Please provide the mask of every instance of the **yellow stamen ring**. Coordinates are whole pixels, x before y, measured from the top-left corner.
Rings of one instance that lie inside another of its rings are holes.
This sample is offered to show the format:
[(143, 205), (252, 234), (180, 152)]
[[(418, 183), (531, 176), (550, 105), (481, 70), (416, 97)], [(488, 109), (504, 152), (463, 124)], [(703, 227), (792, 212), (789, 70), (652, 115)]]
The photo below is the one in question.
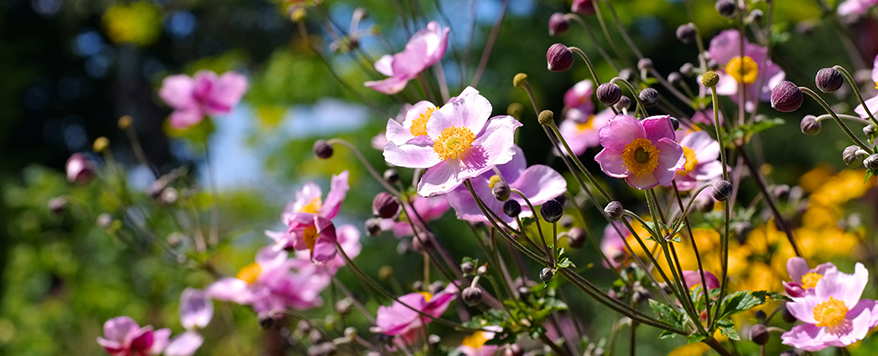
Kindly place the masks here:
[(639, 178), (647, 174), (653, 173), (658, 165), (658, 158), (659, 152), (658, 148), (653, 145), (651, 141), (645, 138), (638, 138), (631, 141), (624, 149), (622, 153), (623, 165), (633, 174)]
[(438, 109), (437, 107), (430, 107), (424, 112), (418, 115), (420, 116), (413, 120), (410, 129), (411, 134), (416, 137), (419, 136), (427, 135), (426, 126), (434, 111)]
[(758, 69), (758, 65), (750, 56), (745, 56), (743, 57), (735, 57), (730, 60), (727, 65), (725, 71), (737, 81), (738, 83), (751, 84), (755, 82), (758, 76), (759, 71)]
[(472, 131), (465, 127), (458, 127), (452, 126), (442, 130), (438, 138), (434, 142), (433, 149), (442, 160), (449, 161), (459, 158), (464, 155), (471, 146), (475, 139), (475, 135)]

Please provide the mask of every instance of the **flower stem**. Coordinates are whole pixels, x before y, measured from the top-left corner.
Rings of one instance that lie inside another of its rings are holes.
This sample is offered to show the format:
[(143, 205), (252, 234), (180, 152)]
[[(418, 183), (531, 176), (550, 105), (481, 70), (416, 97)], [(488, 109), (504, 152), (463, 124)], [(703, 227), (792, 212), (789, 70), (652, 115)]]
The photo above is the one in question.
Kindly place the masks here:
[(868, 152), (874, 152), (869, 147), (853, 134), (847, 126), (838, 116), (830, 106), (818, 95), (808, 87), (799, 87), (799, 90), (810, 96), (822, 106), (832, 117), (836, 122), (854, 143), (863, 149)]
[(587, 24), (578, 14), (573, 13), (569, 13), (564, 15), (565, 19), (573, 20), (581, 25), (585, 30), (587, 34), (591, 40), (593, 45), (604, 60), (607, 62), (618, 72), (620, 69), (611, 59), (602, 46), (600, 46), (596, 37), (591, 29)]
[(839, 65), (836, 65), (832, 67), (842, 73), (851, 86), (858, 100), (871, 120), (871, 123), (878, 127), (878, 121), (873, 115), (871, 111), (866, 104), (865, 100), (863, 98), (858, 86), (849, 73), (845, 68)]
[[(722, 278), (718, 300), (722, 301), (725, 296), (729, 278), (728, 274), (729, 244), (729, 229), (731, 214), (731, 208), (730, 199), (724, 200), (724, 233), (721, 237), (722, 251), (721, 258), (722, 264), (721, 268), (723, 277)], [(717, 139), (720, 149), (723, 176), (723, 180), (728, 181), (728, 160), (725, 151), (726, 148), (719, 120), (719, 103), (717, 97), (716, 87), (714, 85), (711, 89), (712, 106), (714, 113), (714, 123)], [(714, 316), (714, 320), (718, 319), (720, 311), (719, 303), (717, 303), (716, 311)], [(707, 289), (707, 285), (705, 283), (702, 288)], [(709, 290), (704, 292), (709, 295)]]
[(633, 85), (626, 80), (620, 77), (615, 77), (609, 82), (614, 83), (621, 82), (628, 88), (635, 100), (637, 104), (636, 110), (640, 111), (643, 118), (646, 118), (648, 114), (647, 113), (645, 108), (639, 98), (638, 92)]
[(363, 164), (372, 177), (381, 184), (382, 184), (387, 191), (396, 196), (400, 196), (402, 194), (387, 182), (372, 166), (365, 158), (359, 150), (354, 145), (350, 143), (345, 140), (338, 138), (333, 138), (327, 141), (331, 145), (340, 144), (352, 150), (355, 155)]

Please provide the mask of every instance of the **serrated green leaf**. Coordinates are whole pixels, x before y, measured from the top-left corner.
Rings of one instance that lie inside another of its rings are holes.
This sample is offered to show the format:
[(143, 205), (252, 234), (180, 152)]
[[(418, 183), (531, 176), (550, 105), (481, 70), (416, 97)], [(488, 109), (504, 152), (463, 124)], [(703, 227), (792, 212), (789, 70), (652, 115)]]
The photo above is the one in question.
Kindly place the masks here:
[(721, 327), (720, 329), (722, 334), (726, 336), (730, 339), (732, 340), (739, 341), (740, 337), (737, 331), (733, 326), (729, 327)]
[(661, 303), (650, 298), (649, 302), (650, 306), (661, 321), (665, 322), (669, 325), (679, 328), (684, 328), (684, 317), (680, 314), (675, 311), (671, 306)]
[(703, 335), (695, 333), (694, 333), (690, 335), (689, 334), (688, 341), (689, 344), (701, 342), (707, 338)]
[(787, 296), (784, 295), (776, 292), (769, 292), (765, 295), (769, 298), (776, 301), (785, 302), (790, 302), (793, 300)]
[(663, 330), (661, 334), (659, 335), (659, 339), (664, 339), (673, 338), (677, 336), (677, 334), (666, 330)]

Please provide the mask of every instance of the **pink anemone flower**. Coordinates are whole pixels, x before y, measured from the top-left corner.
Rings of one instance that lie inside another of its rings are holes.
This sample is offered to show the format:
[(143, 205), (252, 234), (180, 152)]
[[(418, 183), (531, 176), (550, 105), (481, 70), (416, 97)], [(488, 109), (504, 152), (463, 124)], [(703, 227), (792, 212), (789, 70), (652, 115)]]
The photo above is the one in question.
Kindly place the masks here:
[(676, 171), (683, 167), (685, 160), (682, 147), (674, 141), (675, 135), (669, 116), (653, 116), (640, 121), (633, 117), (624, 115), (618, 115), (600, 130), (600, 140), (603, 150), (595, 156), (603, 172), (612, 177), (619, 178), (625, 178), (627, 183), (633, 187), (641, 189), (649, 189), (659, 185), (666, 185), (674, 178)]
[(419, 196), (414, 196), (411, 203), (405, 208), (406, 216), (406, 221), (397, 221), (393, 219), (382, 219), (380, 226), (383, 231), (392, 231), (395, 237), (399, 238), (414, 235), (410, 221), (419, 229), (425, 229), (424, 224), (441, 218), (450, 207), (448, 200), (445, 195), (440, 195), (427, 198)]
[(726, 30), (711, 39), (708, 51), (711, 58), (717, 62), (720, 68), (717, 72), (721, 78), (715, 90), (720, 95), (730, 96), (736, 103), (741, 104), (741, 95), (738, 91), (740, 82), (745, 84), (746, 96), (745, 109), (749, 112), (754, 111), (759, 101), (769, 101), (773, 87), (785, 79), (785, 72), (768, 58), (767, 49), (751, 43), (744, 38), (743, 55), (740, 51), (740, 33), (736, 30)]
[(711, 181), (718, 180), (722, 174), (722, 164), (719, 160), (720, 152), (719, 144), (705, 131), (677, 131), (676, 134), (679, 140), (679, 144), (683, 149), (685, 161), (683, 167), (677, 171), (675, 179), (678, 189), (682, 191), (688, 191), (696, 188), (699, 182)]
[(207, 326), (212, 319), (214, 310), (212, 301), (205, 291), (192, 288), (186, 288), (181, 295), (181, 299), (179, 307), (181, 322), (184, 328), (188, 330), (201, 329)]
[[(426, 292), (406, 294), (398, 298), (399, 302), (395, 301), (389, 306), (379, 306), (376, 319), (376, 326), (372, 328), (372, 332), (393, 336), (399, 336), (408, 341), (414, 341), (421, 331), (422, 326), (441, 316), (456, 297), (459, 290), (453, 284), (449, 284), (444, 290), (434, 295)], [(421, 313), (432, 316), (433, 318), (422, 315)], [(422, 313), (415, 311), (408, 307), (414, 308)]]
[[(579, 82), (565, 92), (564, 99), (564, 103), (567, 108), (577, 108), (580, 112), (591, 113), (594, 111), (594, 105), (590, 97), (594, 94), (594, 85), (592, 81), (587, 79)], [(584, 119), (588, 119), (587, 115)]]
[[(334, 276), (340, 268), (346, 264), (344, 257), (338, 254), (321, 265), (314, 264), (309, 253), (304, 251), (295, 251), (295, 257), (291, 260), (293, 264), (293, 268), (297, 270), (301, 273), (309, 273), (323, 275), (330, 277)], [(360, 233), (358, 229), (352, 225), (342, 225), (337, 228), (337, 241), (348, 257), (352, 260), (359, 255), (362, 249), (360, 241)]]
[(811, 269), (805, 259), (800, 257), (793, 257), (788, 260), (787, 267), (792, 282), (783, 281), (784, 288), (788, 295), (795, 298), (801, 297), (809, 293), (813, 294), (818, 281), (829, 273), (838, 271), (836, 267), (833, 263), (825, 263)]
[(97, 341), (107, 353), (113, 356), (140, 356), (159, 355), (163, 354), (167, 356), (190, 356), (200, 347), (203, 341), (202, 337), (194, 332), (185, 332), (172, 339), (170, 338), (171, 330), (166, 328), (155, 330), (150, 326), (140, 327), (134, 320), (126, 316), (109, 319), (104, 325), (104, 337), (97, 337)]
[[(565, 193), (567, 186), (565, 179), (556, 171), (550, 167), (543, 165), (535, 165), (528, 167), (523, 153), (518, 146), (514, 146), (515, 154), (510, 162), (497, 166), (497, 171), (489, 171), (471, 180), (475, 192), (488, 208), (507, 223), (516, 220), (503, 213), (504, 202), (500, 201), (493, 196), (492, 191), (493, 186), (502, 180), (506, 181), (511, 188), (520, 190), (534, 206), (538, 206)], [(458, 218), (464, 220), (474, 222), (488, 222), (487, 217), (483, 214), (469, 190), (465, 187), (460, 186), (448, 195), (448, 201), (455, 210)], [(512, 193), (509, 199), (518, 201), (522, 207), (522, 216), (530, 216), (532, 213), (524, 200), (516, 194)]]
[[(568, 109), (566, 118), (559, 126), (559, 130), (561, 134), (567, 142), (574, 154), (578, 156), (583, 154), (588, 148), (599, 146), (600, 142), (599, 132), (615, 115), (610, 109), (606, 109), (595, 115), (586, 114), (577, 108)], [(580, 116), (589, 116), (586, 120), (582, 121), (576, 118)], [(568, 155), (565, 149), (564, 154)]]
[[(607, 261), (602, 262), (605, 268), (619, 268), (623, 263), (629, 257), (629, 253), (625, 244), (625, 240), (630, 232), (622, 222), (615, 221), (611, 224), (609, 224), (605, 227), (600, 245), (600, 249), (609, 261), (610, 265), (607, 265)], [(626, 235), (622, 237), (619, 232)]]
[[(866, 107), (870, 112), (874, 115), (878, 114), (878, 95), (877, 95), (865, 101)], [(878, 56), (876, 56), (873, 63), (873, 68), (871, 74), (871, 79), (875, 84), (875, 88), (878, 89)], [(867, 113), (862, 104), (859, 104), (854, 110), (857, 115), (864, 119), (868, 119), (869, 117)]]
[[(701, 274), (699, 270), (687, 270), (683, 272), (683, 277), (687, 287), (691, 289), (701, 285), (703, 290)], [(704, 280), (706, 284), (708, 290), (712, 290), (720, 287), (720, 283), (717, 277), (713, 273), (706, 271), (704, 271), (705, 276)]]
[(838, 5), (837, 12), (839, 16), (858, 16), (867, 13), (870, 8), (874, 6), (878, 5), (878, 0), (847, 0)]
[(439, 62), (444, 55), (447, 47), (449, 28), (441, 28), (437, 22), (433, 21), (428, 24), (426, 28), (419, 31), (412, 36), (403, 51), (393, 55), (384, 55), (375, 62), (374, 67), (380, 73), (390, 77), (385, 80), (365, 82), (366, 86), (382, 93), (390, 95), (398, 93), (404, 89), (409, 80), (416, 78), (419, 74), (431, 66)]
[(467, 179), (477, 177), (499, 165), (510, 161), (515, 153), (514, 146), (514, 132), (522, 124), (509, 115), (491, 117), (492, 107), (489, 101), (473, 88), (468, 86), (460, 95), (433, 112), (423, 129), (411, 132), (416, 137), (401, 145), (389, 140), (384, 151), (384, 156), (387, 162), (397, 166), (411, 168), (427, 168), (417, 187), (418, 194), (425, 197), (451, 192)]
[(66, 163), (66, 172), (68, 181), (76, 183), (85, 183), (91, 180), (94, 175), (94, 166), (82, 153), (75, 153), (69, 157)]
[(199, 124), (207, 114), (211, 116), (228, 114), (239, 102), (248, 88), (248, 83), (246, 77), (236, 72), (227, 72), (218, 77), (216, 73), (209, 71), (199, 71), (192, 77), (183, 74), (170, 76), (165, 78), (158, 93), (161, 98), (166, 104), (174, 109), (170, 119), (171, 126), (177, 129), (183, 129)]
[(210, 298), (226, 301), (230, 301), (243, 305), (250, 305), (258, 313), (277, 313), (288, 308), (305, 309), (322, 305), (322, 300), (319, 294), (331, 282), (327, 276), (306, 272), (294, 273), (290, 271), (295, 262), (287, 259), (288, 253), (283, 250), (278, 251), (270, 246), (264, 248), (258, 252), (255, 263), (251, 263), (240, 270), (235, 277), (224, 277), (207, 287), (205, 291)]
[(843, 347), (854, 343), (864, 338), (870, 329), (878, 325), (878, 311), (873, 300), (860, 299), (868, 280), (868, 270), (860, 263), (856, 263), (854, 275), (835, 271), (829, 272), (817, 281), (813, 293), (806, 293), (801, 297), (794, 297), (792, 302), (788, 302), (786, 306), (790, 313), (805, 324), (795, 326), (788, 332), (784, 333), (781, 337), (784, 344), (808, 351), (817, 351), (830, 346)]
[(462, 355), (469, 356), (491, 356), (495, 354), (499, 347), (496, 345), (486, 345), (486, 343), (494, 338), (495, 334), (502, 331), (501, 327), (493, 325), (481, 327), (484, 330), (477, 331), (472, 334), (467, 336), (463, 339), (459, 348), (458, 349)]

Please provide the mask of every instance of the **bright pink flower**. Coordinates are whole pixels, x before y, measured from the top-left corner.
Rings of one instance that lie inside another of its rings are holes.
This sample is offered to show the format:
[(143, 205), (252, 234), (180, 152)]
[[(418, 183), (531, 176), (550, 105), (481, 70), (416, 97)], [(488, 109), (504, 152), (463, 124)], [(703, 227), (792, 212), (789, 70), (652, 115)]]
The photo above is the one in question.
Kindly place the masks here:
[[(534, 206), (538, 206), (563, 194), (567, 188), (565, 179), (556, 171), (550, 167), (543, 165), (535, 165), (528, 167), (523, 153), (518, 146), (514, 146), (515, 154), (510, 162), (496, 166), (500, 176), (493, 170), (471, 179), (474, 191), (485, 203), (489, 209), (506, 222), (511, 222), (515, 219), (504, 214), (502, 209), (504, 202), (500, 201), (493, 196), (492, 191), (493, 185), (502, 179), (506, 181), (511, 188), (520, 190)], [(489, 222), (483, 214), (468, 189), (462, 185), (447, 195), (449, 204), (455, 209), (458, 219), (475, 222)], [(521, 204), (523, 217), (532, 215), (525, 201), (513, 192), (509, 199), (516, 200)]]
[(590, 97), (594, 94), (594, 85), (592, 81), (587, 79), (579, 82), (569, 89), (564, 96), (564, 103), (567, 108), (576, 108), (582, 112), (591, 114), (594, 110), (594, 105)]
[[(878, 114), (878, 95), (865, 101), (866, 105), (870, 112), (874, 115)], [(875, 85), (878, 89), (878, 56), (876, 56), (873, 63), (873, 68), (871, 74), (871, 78)], [(868, 119), (869, 117), (864, 108), (862, 104), (860, 104), (854, 109), (855, 113), (861, 117), (861, 118)]]
[[(425, 223), (438, 219), (450, 208), (448, 201), (445, 195), (440, 195), (427, 198), (419, 196), (414, 196), (413, 201), (410, 205), (405, 208), (408, 215), (407, 219), (411, 220), (418, 229), (424, 229), (421, 219)], [(411, 225), (408, 221), (396, 221), (392, 219), (382, 219), (380, 227), (384, 231), (392, 231), (397, 238), (414, 235)], [(413, 216), (415, 211), (417, 212), (417, 216)]]
[(412, 36), (403, 51), (393, 55), (385, 55), (376, 61), (374, 66), (377, 71), (389, 77), (383, 80), (366, 82), (365, 85), (375, 90), (388, 95), (395, 94), (403, 90), (409, 80), (416, 78), (418, 74), (440, 61), (444, 55), (447, 47), (449, 28), (441, 28), (436, 21), (429, 23), (426, 28), (419, 31)]
[(458, 97), (450, 99), (448, 103), (433, 112), (423, 128), (412, 126), (411, 134), (416, 137), (401, 145), (390, 140), (385, 148), (384, 156), (387, 162), (397, 166), (411, 168), (427, 168), (418, 185), (418, 194), (426, 197), (451, 192), (469, 178), (475, 178), (488, 171), (493, 167), (510, 161), (514, 153), (514, 130), (521, 126), (520, 122), (508, 115), (491, 117), (492, 105), (475, 89), (469, 86)]
[(68, 181), (76, 183), (85, 183), (91, 180), (94, 175), (94, 166), (82, 153), (75, 153), (69, 157), (66, 163), (66, 172)]
[[(322, 264), (316, 264), (311, 260), (310, 253), (305, 250), (295, 251), (295, 256), (292, 261), (293, 267), (301, 273), (309, 273), (328, 276), (327, 277), (334, 276), (339, 269), (347, 263), (344, 257), (339, 254)], [(354, 225), (342, 225), (337, 228), (337, 241), (349, 258), (353, 259), (358, 256), (362, 248), (360, 241), (360, 232)]]
[(458, 350), (462, 355), (469, 356), (491, 356), (495, 354), (499, 347), (496, 345), (486, 345), (487, 342), (493, 339), (496, 333), (502, 331), (501, 327), (493, 325), (481, 327), (482, 329), (490, 331), (478, 331), (464, 338)]
[(864, 14), (868, 12), (869, 8), (878, 5), (878, 0), (847, 0), (838, 5), (837, 9), (838, 15), (843, 16), (855, 16)]
[(186, 288), (181, 295), (179, 310), (182, 326), (188, 330), (199, 329), (205, 328), (211, 320), (213, 315), (213, 304), (211, 300), (204, 291), (192, 288)]
[(376, 326), (372, 328), (372, 332), (394, 336), (398, 335), (408, 340), (415, 339), (421, 331), (421, 327), (433, 320), (409, 308), (413, 308), (434, 318), (440, 317), (457, 295), (458, 291), (454, 284), (450, 284), (441, 292), (431, 296), (428, 292), (406, 294), (398, 298), (399, 302), (395, 301), (389, 306), (379, 306), (376, 319)]
[(718, 143), (705, 131), (677, 131), (676, 134), (680, 145), (684, 152), (685, 163), (682, 168), (678, 170), (675, 178), (678, 189), (682, 191), (686, 191), (694, 189), (698, 186), (698, 182), (707, 182), (717, 180), (722, 176), (722, 164), (719, 160), (720, 149)]
[(683, 167), (685, 160), (682, 147), (674, 141), (675, 135), (669, 116), (653, 116), (640, 121), (633, 117), (624, 115), (618, 115), (600, 130), (600, 141), (604, 149), (599, 153), (595, 157), (603, 172), (612, 177), (619, 178), (625, 178), (628, 184), (639, 189), (646, 189), (669, 183), (674, 177), (676, 171)]
[[(626, 246), (625, 241), (630, 233), (626, 226), (622, 222), (614, 221), (613, 223), (606, 226), (604, 230), (600, 245), (600, 249), (607, 258), (609, 260), (610, 266), (608, 266), (606, 261), (603, 262), (604, 267), (609, 268), (617, 268), (621, 266), (624, 261), (628, 258), (629, 254)], [(626, 235), (622, 237), (619, 232)]]
[[(568, 108), (566, 118), (559, 127), (560, 134), (564, 137), (574, 154), (581, 155), (589, 148), (599, 146), (600, 142), (599, 132), (615, 115), (610, 109), (606, 109), (595, 115), (591, 115), (577, 108)], [(586, 116), (584, 120), (579, 118)], [(566, 149), (563, 154), (567, 154)]]
[[(739, 80), (745, 83), (746, 97), (745, 109), (749, 112), (755, 110), (758, 101), (770, 101), (771, 90), (785, 78), (785, 72), (767, 57), (767, 49), (751, 43), (744, 37), (743, 56), (740, 51), (740, 33), (736, 30), (725, 30), (711, 40), (709, 50), (710, 57), (718, 63), (720, 68), (717, 72), (721, 78), (715, 90), (720, 95), (730, 96), (732, 100), (740, 104), (741, 100), (739, 93)], [(734, 70), (735, 75), (730, 75), (727, 70)], [(743, 67), (743, 77), (739, 74), (742, 70)]]
[(783, 283), (785, 290), (790, 297), (802, 297), (809, 292), (813, 295), (817, 282), (829, 273), (838, 271), (832, 263), (825, 263), (811, 269), (805, 259), (800, 257), (793, 257), (788, 260), (787, 267), (792, 282), (788, 282), (784, 281)]
[(210, 71), (200, 71), (192, 77), (185, 75), (175, 75), (167, 77), (163, 80), (162, 86), (158, 93), (164, 102), (175, 110), (170, 117), (171, 126), (177, 129), (184, 129), (196, 125), (207, 115), (213, 116), (227, 114), (237, 105), (248, 88), (247, 77), (235, 72), (227, 72), (219, 76)]
[[(688, 270), (683, 272), (683, 277), (685, 281), (687, 287), (691, 289), (697, 286), (702, 286), (702, 280), (700, 271), (696, 270)], [(705, 280), (708, 290), (712, 290), (720, 287), (720, 283), (718, 279), (715, 275), (708, 271), (704, 271), (705, 276)]]
[(188, 331), (171, 339), (171, 333), (169, 329), (153, 330), (152, 326), (141, 327), (132, 319), (126, 316), (109, 319), (104, 325), (104, 337), (98, 337), (97, 341), (107, 353), (113, 356), (145, 356), (152, 355), (179, 356), (191, 356), (201, 346), (203, 339), (199, 334), (193, 331)]
[(796, 326), (781, 336), (784, 344), (808, 351), (818, 351), (830, 346), (843, 347), (863, 339), (870, 329), (878, 325), (878, 311), (875, 301), (867, 299), (860, 299), (868, 280), (868, 271), (861, 263), (857, 263), (853, 275), (847, 274), (837, 271), (830, 271), (817, 281), (813, 293), (806, 293), (801, 297), (794, 297), (792, 302), (785, 304), (790, 313), (805, 324)]
[(322, 305), (322, 300), (319, 294), (331, 282), (328, 276), (306, 272), (290, 273), (295, 261), (287, 259), (288, 254), (283, 249), (279, 251), (270, 246), (260, 250), (256, 257), (256, 262), (246, 266), (239, 271), (235, 277), (223, 277), (206, 288), (205, 292), (208, 297), (215, 299), (234, 302), (243, 305), (250, 305), (258, 313), (278, 313), (288, 308), (305, 309)]
[(573, 12), (585, 15), (591, 15), (595, 13), (595, 10), (592, 4), (593, 0), (574, 0), (571, 8), (572, 12)]

